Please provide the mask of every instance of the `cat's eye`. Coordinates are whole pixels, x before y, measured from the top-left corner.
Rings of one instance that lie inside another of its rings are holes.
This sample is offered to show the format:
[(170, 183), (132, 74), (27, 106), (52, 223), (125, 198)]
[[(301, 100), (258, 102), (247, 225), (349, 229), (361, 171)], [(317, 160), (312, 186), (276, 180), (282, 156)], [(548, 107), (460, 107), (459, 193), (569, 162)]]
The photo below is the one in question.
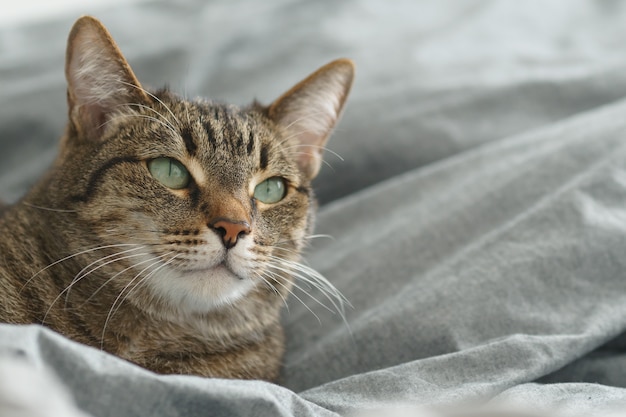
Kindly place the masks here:
[(272, 204), (280, 201), (286, 196), (286, 184), (284, 179), (279, 177), (274, 177), (266, 179), (255, 187), (254, 194), (255, 199), (267, 204)]
[(148, 162), (148, 168), (152, 176), (166, 187), (173, 189), (182, 189), (188, 187), (190, 180), (190, 175), (184, 165), (175, 159), (163, 157), (159, 157)]

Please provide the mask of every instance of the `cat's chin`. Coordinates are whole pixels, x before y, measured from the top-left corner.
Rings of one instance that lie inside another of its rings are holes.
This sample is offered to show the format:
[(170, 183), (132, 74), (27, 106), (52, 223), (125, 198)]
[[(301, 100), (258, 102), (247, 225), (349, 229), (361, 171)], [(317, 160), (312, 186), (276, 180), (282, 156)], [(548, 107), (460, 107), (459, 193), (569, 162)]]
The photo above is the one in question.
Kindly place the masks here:
[(255, 285), (254, 281), (236, 274), (223, 264), (218, 265), (207, 269), (182, 271), (173, 269), (156, 274), (150, 279), (149, 284), (156, 296), (180, 312), (188, 314), (204, 314), (234, 303), (248, 293)]

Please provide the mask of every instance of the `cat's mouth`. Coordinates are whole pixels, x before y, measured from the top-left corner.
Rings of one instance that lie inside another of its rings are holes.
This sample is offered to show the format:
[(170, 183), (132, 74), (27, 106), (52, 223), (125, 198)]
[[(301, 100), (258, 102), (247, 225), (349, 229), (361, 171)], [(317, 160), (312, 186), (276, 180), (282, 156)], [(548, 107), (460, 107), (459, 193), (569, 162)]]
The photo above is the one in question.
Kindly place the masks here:
[(256, 285), (255, 280), (247, 279), (245, 272), (234, 267), (225, 259), (211, 265), (198, 265), (194, 268), (175, 269), (156, 274), (148, 281), (154, 292), (160, 297), (166, 299), (183, 311), (191, 313), (204, 313), (233, 303), (245, 296)]
[(232, 268), (227, 260), (222, 260), (214, 265), (201, 267), (184, 269), (183, 272), (184, 274), (188, 274), (196, 276), (199, 274), (205, 275), (206, 279), (211, 279), (213, 276), (218, 277), (224, 277), (229, 275), (233, 278), (239, 280), (243, 280), (246, 278), (239, 274)]
[(235, 278), (239, 280), (244, 280), (245, 278), (236, 273), (229, 265), (227, 261), (222, 261), (222, 262), (212, 268), (208, 268), (208, 273), (210, 276), (211, 272), (222, 275), (223, 274), (229, 274), (233, 276)]

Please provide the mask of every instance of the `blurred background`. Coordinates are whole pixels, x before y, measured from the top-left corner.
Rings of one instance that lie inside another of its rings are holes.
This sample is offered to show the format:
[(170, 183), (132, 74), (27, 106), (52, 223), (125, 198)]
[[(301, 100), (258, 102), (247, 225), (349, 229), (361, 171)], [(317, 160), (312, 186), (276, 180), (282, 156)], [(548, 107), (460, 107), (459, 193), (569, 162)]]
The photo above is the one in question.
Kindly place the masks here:
[(94, 12), (107, 7), (116, 6), (122, 3), (138, 2), (142, 0), (90, 0), (87, 5), (86, 2), (78, 0), (55, 0), (51, 1), (41, 0), (25, 0), (18, 2), (12, 2), (4, 4), (0, 16), (0, 26), (16, 25), (46, 20), (74, 13), (83, 13), (87, 10)]
[(343, 118), (328, 146), (343, 158), (327, 153), (327, 163), (315, 184), (323, 204), (416, 168), (421, 168), (484, 145), (532, 130), (616, 100), (626, 95), (626, 61), (623, 46), (626, 42), (626, 2), (611, 0), (531, 0), (520, 2), (497, 0), (468, 0), (460, 2), (357, 0), (274, 0), (269, 2), (192, 0), (140, 0), (56, 1), (32, 0), (4, 4), (0, 19), (0, 197), (14, 202), (51, 162), (66, 120), (64, 66), (65, 41), (71, 26), (78, 16), (90, 13), (104, 22), (120, 46), (144, 86), (168, 87), (188, 97), (203, 96), (245, 105), (255, 98), (266, 104), (324, 63), (339, 57), (350, 57), (357, 63), (357, 78)]

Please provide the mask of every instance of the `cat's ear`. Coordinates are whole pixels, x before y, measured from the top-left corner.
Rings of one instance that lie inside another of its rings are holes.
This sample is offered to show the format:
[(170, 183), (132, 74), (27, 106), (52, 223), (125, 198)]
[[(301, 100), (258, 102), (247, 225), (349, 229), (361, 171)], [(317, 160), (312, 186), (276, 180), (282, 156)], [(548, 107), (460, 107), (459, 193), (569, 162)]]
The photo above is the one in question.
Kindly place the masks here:
[(354, 76), (354, 64), (349, 59), (339, 59), (322, 67), (299, 83), (269, 106), (269, 117), (285, 129), (287, 135), (294, 137), (299, 141), (298, 154), (298, 162), (301, 169), (309, 178), (316, 177), (321, 165), (323, 150), (327, 140), (339, 118), (351, 87)]
[(96, 18), (85, 16), (77, 20), (70, 33), (67, 47), (65, 72), (68, 84), (68, 99), (70, 122), (79, 135), (92, 139), (98, 138), (106, 127), (106, 122), (117, 113), (123, 105), (133, 103), (147, 103), (148, 98), (116, 44), (107, 30)]

